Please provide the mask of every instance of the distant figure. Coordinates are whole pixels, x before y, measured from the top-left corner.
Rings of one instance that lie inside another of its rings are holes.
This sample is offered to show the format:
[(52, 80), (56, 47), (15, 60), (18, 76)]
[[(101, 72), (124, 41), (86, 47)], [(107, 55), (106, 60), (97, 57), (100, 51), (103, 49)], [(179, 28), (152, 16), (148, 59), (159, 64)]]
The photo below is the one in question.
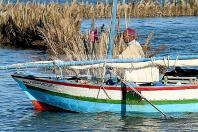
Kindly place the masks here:
[(89, 40), (92, 46), (91, 51), (92, 55), (94, 53), (96, 53), (96, 45), (99, 39), (99, 35), (98, 37), (99, 33), (98, 35), (98, 30), (96, 27), (95, 30), (90, 32), (89, 36)]
[(95, 28), (94, 33), (94, 40), (97, 41), (98, 41), (99, 37), (98, 30), (98, 28)]
[(95, 43), (97, 40), (98, 42), (99, 37), (98, 39), (98, 29), (96, 28), (95, 30), (90, 32), (89, 38), (90, 42)]
[(105, 32), (105, 26), (104, 23), (101, 27), (101, 33)]
[(141, 46), (137, 40), (136, 42), (136, 37), (137, 35), (135, 30), (130, 28), (127, 28), (123, 33), (123, 39), (126, 44), (127, 42), (128, 47), (119, 55), (119, 58), (140, 58), (145, 57), (143, 50)]
[(89, 41), (92, 42), (94, 42), (94, 31), (90, 31), (89, 37)]

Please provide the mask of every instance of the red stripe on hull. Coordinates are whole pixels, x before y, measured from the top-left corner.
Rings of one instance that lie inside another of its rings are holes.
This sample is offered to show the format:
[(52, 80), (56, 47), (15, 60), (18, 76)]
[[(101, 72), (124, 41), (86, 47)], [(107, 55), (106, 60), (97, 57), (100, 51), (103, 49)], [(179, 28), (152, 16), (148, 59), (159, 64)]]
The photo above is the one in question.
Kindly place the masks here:
[[(138, 86), (136, 89), (139, 91), (150, 91), (167, 90), (177, 90), (194, 89), (198, 89), (198, 85), (182, 85), (184, 86), (180, 85), (182, 86)], [(60, 82), (51, 80), (47, 80), (35, 78), (31, 78), (18, 76), (12, 75), (13, 77), (26, 79), (29, 80), (33, 80), (47, 83), (59, 85), (69, 86), (83, 88), (95, 89), (99, 89), (102, 87), (97, 85), (81, 84), (77, 84), (65, 82)], [(103, 87), (107, 90), (121, 90), (121, 88), (117, 86), (118, 87), (114, 86), (105, 86)], [(127, 87), (127, 91), (129, 91), (132, 89), (128, 88)]]
[(48, 104), (44, 103), (41, 102), (36, 100), (32, 100), (32, 104), (34, 105), (35, 110), (40, 111), (68, 111), (63, 109), (62, 109)]

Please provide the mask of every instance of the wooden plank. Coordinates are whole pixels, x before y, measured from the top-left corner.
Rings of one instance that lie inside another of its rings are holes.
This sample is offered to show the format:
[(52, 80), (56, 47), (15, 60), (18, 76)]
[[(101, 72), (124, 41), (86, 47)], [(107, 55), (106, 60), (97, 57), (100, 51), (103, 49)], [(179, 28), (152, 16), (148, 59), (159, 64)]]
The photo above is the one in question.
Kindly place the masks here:
[(172, 83), (177, 84), (175, 83), (188, 84), (192, 82), (188, 80), (187, 80), (168, 80), (167, 83)]
[(173, 76), (167, 76), (166, 75), (167, 79), (171, 79), (184, 80), (190, 80), (197, 79), (197, 77), (181, 77), (175, 76), (177, 77)]

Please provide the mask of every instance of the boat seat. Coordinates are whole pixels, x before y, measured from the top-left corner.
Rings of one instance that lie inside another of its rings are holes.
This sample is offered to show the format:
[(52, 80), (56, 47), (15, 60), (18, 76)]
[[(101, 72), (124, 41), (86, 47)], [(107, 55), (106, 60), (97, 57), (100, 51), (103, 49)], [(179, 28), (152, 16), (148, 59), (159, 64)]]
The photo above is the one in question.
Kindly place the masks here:
[(193, 84), (198, 81), (197, 78), (198, 77), (186, 77), (172, 76), (164, 76), (163, 82), (166, 84)]

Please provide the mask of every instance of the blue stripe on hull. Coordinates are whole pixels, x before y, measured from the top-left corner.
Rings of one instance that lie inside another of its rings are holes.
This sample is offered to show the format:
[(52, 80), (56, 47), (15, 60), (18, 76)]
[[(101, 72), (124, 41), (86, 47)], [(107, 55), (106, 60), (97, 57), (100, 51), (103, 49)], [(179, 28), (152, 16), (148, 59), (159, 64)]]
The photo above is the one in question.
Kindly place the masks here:
[[(28, 90), (36, 99), (44, 103), (50, 104), (50, 105), (62, 108), (68, 110), (78, 112), (88, 113), (101, 112), (119, 112), (119, 113), (125, 110), (126, 107), (126, 112), (132, 112), (139, 113), (137, 112), (144, 113), (153, 113), (158, 112), (152, 106), (148, 104), (144, 105), (131, 105), (117, 104), (101, 103), (95, 102), (91, 102), (74, 99), (66, 98), (58, 96), (56, 96), (41, 92), (33, 90)], [(160, 105), (156, 105), (158, 108), (164, 112), (198, 112), (198, 103), (193, 103), (189, 104), (172, 104)]]
[(22, 81), (20, 81), (14, 78), (14, 79), (18, 84), (20, 87), (26, 94), (30, 100), (37, 100), (26, 90), (28, 90)]
[[(132, 112), (139, 113), (137, 112), (144, 113), (153, 113), (158, 112), (153, 107), (148, 104), (142, 105), (135, 105), (115, 104), (105, 103), (91, 102), (74, 99), (66, 98), (58, 96), (51, 95), (46, 93), (34, 90), (31, 90), (27, 89), (25, 85), (20, 81), (15, 79), (18, 83), (19, 85), (22, 89), (28, 96), (31, 100), (37, 100), (44, 103), (61, 108), (72, 111), (79, 112), (89, 113), (90, 111), (91, 113), (98, 112), (124, 112), (126, 109), (126, 112)], [(192, 103), (188, 104), (170, 104), (160, 105), (156, 105), (161, 111), (166, 112), (198, 112), (198, 103)]]

